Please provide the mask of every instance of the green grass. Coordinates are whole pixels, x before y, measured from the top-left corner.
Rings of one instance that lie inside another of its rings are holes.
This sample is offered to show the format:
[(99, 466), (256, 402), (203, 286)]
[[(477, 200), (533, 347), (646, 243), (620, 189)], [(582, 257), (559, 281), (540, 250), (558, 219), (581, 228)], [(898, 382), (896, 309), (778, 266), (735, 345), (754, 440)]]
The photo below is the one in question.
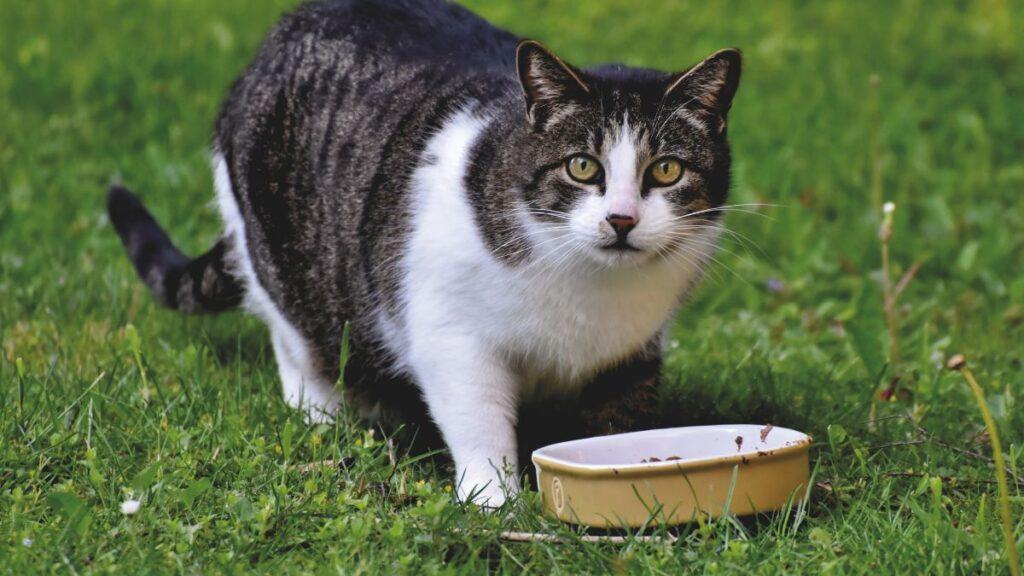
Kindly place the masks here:
[[(734, 201), (779, 204), (758, 216), (734, 213), (727, 222), (760, 248), (730, 240), (710, 278), (680, 316), (666, 367), (666, 407), (683, 423), (765, 421), (806, 430), (818, 439), (811, 452), (818, 485), (806, 513), (742, 524), (728, 519), (681, 529), (677, 542), (584, 543), (569, 529), (538, 518), (536, 497), (527, 496), (507, 518), (454, 504), (444, 465), (401, 457), (392, 465), (385, 445), (354, 420), (310, 429), (282, 404), (265, 329), (243, 314), (189, 319), (158, 309), (137, 281), (103, 213), (104, 187), (117, 180), (135, 186), (185, 249), (198, 253), (218, 234), (205, 149), (218, 102), (288, 0), (0, 1), (0, 463), (0, 572), (453, 572), (758, 572), (1005, 573), (1007, 568), (982, 421), (960, 376), (937, 368), (953, 352), (967, 354), (1000, 429), (1010, 471), (1021, 474), (1024, 433), (1024, 51), (1022, 5), (1014, 2), (661, 2), (469, 2), (493, 21), (544, 41), (569, 60), (583, 64), (609, 60), (667, 68), (682, 68), (721, 46), (745, 49), (745, 75), (729, 124), (735, 155)], [(893, 260), (897, 276), (918, 260), (924, 265), (899, 301), (901, 363), (887, 366), (873, 169), (882, 198), (896, 202)], [(497, 540), (501, 528), (562, 533), (567, 543), (519, 544)], [(1022, 486), (1010, 484), (1017, 546), (1024, 535)], [(865, 424), (877, 389), (887, 390), (898, 375), (892, 400), (878, 402), (876, 425)], [(293, 465), (329, 458), (346, 466), (301, 474)], [(131, 494), (143, 501), (138, 515), (124, 517), (118, 507)]]

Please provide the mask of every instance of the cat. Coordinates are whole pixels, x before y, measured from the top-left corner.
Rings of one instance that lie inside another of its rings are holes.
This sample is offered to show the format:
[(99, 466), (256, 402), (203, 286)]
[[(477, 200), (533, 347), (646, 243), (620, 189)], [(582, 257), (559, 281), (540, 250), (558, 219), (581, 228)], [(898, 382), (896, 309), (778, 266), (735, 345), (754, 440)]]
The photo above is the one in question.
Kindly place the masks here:
[[(234, 83), (217, 119), (212, 151), (216, 197), (226, 228), (210, 251), (194, 260), (180, 253), (136, 196), (119, 185), (108, 191), (108, 214), (138, 273), (162, 304), (186, 313), (218, 312), (243, 306), (268, 324), (285, 400), (315, 420), (328, 420), (347, 402), (369, 420), (416, 422), (438, 431), (454, 462), (458, 497), (496, 507), (516, 492), (521, 438), (574, 422), (583, 426), (574, 435), (650, 427), (655, 421), (661, 334), (711, 259), (723, 226), (720, 215), (729, 190), (730, 159), (725, 120), (738, 86), (741, 61), (739, 50), (725, 48), (682, 72), (670, 73), (615, 64), (583, 69), (572, 66), (535, 41), (522, 40), (446, 0), (349, 0), (306, 4), (280, 19), (249, 66)], [(569, 409), (530, 423), (519, 418), (526, 405), (549, 407), (561, 401)], [(351, 348), (343, 376), (339, 364), (346, 324)]]

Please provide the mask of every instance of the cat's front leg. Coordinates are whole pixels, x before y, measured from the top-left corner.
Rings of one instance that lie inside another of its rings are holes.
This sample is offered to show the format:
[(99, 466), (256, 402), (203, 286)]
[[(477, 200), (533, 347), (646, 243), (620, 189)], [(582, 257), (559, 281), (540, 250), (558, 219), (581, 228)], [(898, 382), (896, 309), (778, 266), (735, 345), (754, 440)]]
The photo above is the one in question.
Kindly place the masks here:
[(517, 479), (518, 464), (515, 429), (517, 414), (517, 380), (501, 358), (474, 342), (471, 336), (435, 334), (421, 349), (413, 352), (413, 368), (431, 416), (437, 425), (451, 453), (456, 469), (455, 481), (459, 498), (490, 507), (500, 507), (507, 497), (518, 489)]

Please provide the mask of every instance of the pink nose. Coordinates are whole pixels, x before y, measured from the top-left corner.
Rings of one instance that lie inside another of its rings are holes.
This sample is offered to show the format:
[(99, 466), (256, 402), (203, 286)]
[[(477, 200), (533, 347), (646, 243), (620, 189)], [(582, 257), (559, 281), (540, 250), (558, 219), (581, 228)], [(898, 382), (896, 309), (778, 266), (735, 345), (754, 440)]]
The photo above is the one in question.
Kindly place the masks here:
[(637, 225), (637, 219), (633, 216), (618, 214), (611, 214), (606, 217), (607, 222), (611, 225), (619, 238), (623, 238)]

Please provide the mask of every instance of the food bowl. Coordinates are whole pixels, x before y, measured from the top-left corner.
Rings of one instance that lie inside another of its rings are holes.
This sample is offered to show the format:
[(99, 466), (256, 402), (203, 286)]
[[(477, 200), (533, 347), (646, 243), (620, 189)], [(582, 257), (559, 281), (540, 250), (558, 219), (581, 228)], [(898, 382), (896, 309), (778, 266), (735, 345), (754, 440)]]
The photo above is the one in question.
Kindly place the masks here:
[(809, 478), (808, 450), (812, 440), (806, 434), (786, 428), (758, 425), (714, 425), (653, 430), (589, 438), (551, 445), (534, 451), (532, 459), (536, 467), (538, 485), (546, 512), (565, 522), (600, 528), (635, 527), (647, 524), (680, 524), (695, 520), (700, 515), (715, 517), (727, 512), (740, 516), (778, 510), (801, 501), (806, 497)]

